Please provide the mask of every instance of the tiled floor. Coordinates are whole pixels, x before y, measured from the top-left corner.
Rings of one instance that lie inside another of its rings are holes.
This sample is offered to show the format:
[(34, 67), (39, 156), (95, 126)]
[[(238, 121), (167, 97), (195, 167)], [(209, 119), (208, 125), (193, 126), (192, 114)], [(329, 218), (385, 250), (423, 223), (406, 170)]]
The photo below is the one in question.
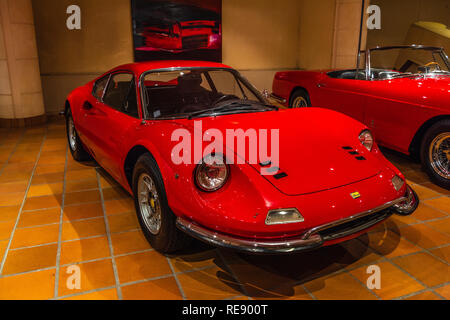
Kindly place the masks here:
[[(419, 165), (395, 154), (387, 153), (388, 157), (403, 171), (422, 200), (420, 207), (412, 217), (395, 216), (368, 234), (349, 242), (307, 253), (284, 256), (251, 256), (217, 249), (195, 242), (191, 250), (182, 255), (165, 257), (151, 249), (140, 232), (135, 216), (132, 199), (106, 175), (95, 167), (74, 162), (68, 152), (63, 122), (57, 122), (44, 127), (22, 130), (0, 130), (0, 299), (450, 299), (450, 203), (449, 192), (431, 184)], [(375, 264), (381, 269), (381, 289), (369, 290), (366, 285), (369, 275), (366, 268)], [(81, 289), (70, 289), (73, 266), (77, 264), (81, 273)]]

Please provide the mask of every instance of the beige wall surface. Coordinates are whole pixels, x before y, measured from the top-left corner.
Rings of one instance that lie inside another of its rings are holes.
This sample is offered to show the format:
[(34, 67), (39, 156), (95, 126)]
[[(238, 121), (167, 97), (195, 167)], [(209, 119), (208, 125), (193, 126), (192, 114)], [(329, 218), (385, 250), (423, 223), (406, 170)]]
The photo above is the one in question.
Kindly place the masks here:
[[(274, 73), (279, 70), (300, 68), (309, 69), (323, 69), (332, 67), (334, 47), (336, 0), (249, 0), (222, 0), (223, 32), (223, 62), (239, 70), (259, 89), (271, 88)], [(33, 0), (41, 72), (47, 113), (57, 113), (63, 105), (66, 95), (72, 90), (105, 71), (120, 64), (133, 61), (132, 27), (130, 0)], [(80, 5), (82, 12), (81, 30), (67, 30), (66, 25), (66, 8), (73, 4)]]
[(450, 0), (371, 0), (371, 4), (375, 4), (381, 7), (381, 30), (369, 30), (368, 34), (367, 47), (394, 45), (399, 45), (404, 44), (407, 34), (412, 24), (419, 21), (429, 21), (440, 22), (450, 27)]

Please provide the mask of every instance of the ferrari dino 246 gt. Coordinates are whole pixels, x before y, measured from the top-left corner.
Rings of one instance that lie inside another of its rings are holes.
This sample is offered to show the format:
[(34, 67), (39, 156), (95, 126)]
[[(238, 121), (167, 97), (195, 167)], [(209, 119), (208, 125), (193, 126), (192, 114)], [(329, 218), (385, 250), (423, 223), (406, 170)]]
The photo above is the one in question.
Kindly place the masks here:
[[(72, 92), (67, 99), (65, 109), (69, 147), (75, 160), (83, 160), (92, 157), (134, 197), (137, 216), (145, 236), (155, 249), (165, 253), (179, 250), (194, 237), (211, 244), (254, 253), (285, 253), (316, 248), (357, 237), (393, 214), (411, 214), (418, 205), (418, 197), (406, 183), (404, 176), (381, 154), (367, 127), (352, 118), (334, 111), (313, 108), (297, 109), (282, 109), (269, 105), (264, 96), (232, 68), (218, 63), (187, 61), (160, 61), (124, 65), (116, 68)], [(277, 162), (272, 164), (273, 157), (263, 158), (259, 155), (252, 161), (247, 155), (254, 149), (248, 145), (231, 152), (228, 143), (222, 147), (223, 155), (205, 145), (198, 161), (183, 163), (174, 160), (174, 149), (181, 141), (174, 139), (174, 132), (189, 132), (193, 136), (202, 135), (207, 131), (225, 136), (228, 130), (244, 132), (278, 132), (277, 145), (269, 149), (278, 153)], [(229, 163), (230, 157), (242, 160)], [(199, 121), (203, 131), (199, 132)]]

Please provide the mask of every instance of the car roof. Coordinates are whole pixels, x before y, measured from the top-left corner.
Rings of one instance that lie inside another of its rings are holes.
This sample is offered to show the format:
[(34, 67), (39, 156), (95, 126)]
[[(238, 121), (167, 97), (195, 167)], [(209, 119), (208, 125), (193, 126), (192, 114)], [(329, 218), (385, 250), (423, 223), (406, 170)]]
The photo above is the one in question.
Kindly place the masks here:
[(113, 72), (120, 70), (127, 70), (132, 71), (136, 74), (140, 74), (147, 71), (155, 70), (159, 69), (182, 68), (221, 68), (232, 69), (229, 66), (219, 63), (204, 61), (173, 60), (163, 60), (159, 61), (155, 61), (141, 62), (126, 64), (117, 67), (105, 73)]

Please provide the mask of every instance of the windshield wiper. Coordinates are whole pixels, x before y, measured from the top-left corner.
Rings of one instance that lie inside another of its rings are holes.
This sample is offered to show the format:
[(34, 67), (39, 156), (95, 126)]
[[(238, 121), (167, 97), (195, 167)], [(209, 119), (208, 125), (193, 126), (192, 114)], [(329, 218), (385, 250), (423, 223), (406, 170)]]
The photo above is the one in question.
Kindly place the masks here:
[[(197, 117), (208, 114), (215, 114), (220, 113), (226, 111), (241, 111), (245, 110), (252, 111), (264, 111), (267, 109), (262, 109), (256, 106), (257, 105), (261, 105), (265, 106), (265, 105), (257, 103), (246, 103), (233, 102), (226, 104), (219, 107), (212, 108), (198, 111), (191, 113), (188, 117), (188, 119), (193, 119), (191, 118)], [(271, 106), (271, 107), (276, 108), (278, 107), (275, 107)]]

